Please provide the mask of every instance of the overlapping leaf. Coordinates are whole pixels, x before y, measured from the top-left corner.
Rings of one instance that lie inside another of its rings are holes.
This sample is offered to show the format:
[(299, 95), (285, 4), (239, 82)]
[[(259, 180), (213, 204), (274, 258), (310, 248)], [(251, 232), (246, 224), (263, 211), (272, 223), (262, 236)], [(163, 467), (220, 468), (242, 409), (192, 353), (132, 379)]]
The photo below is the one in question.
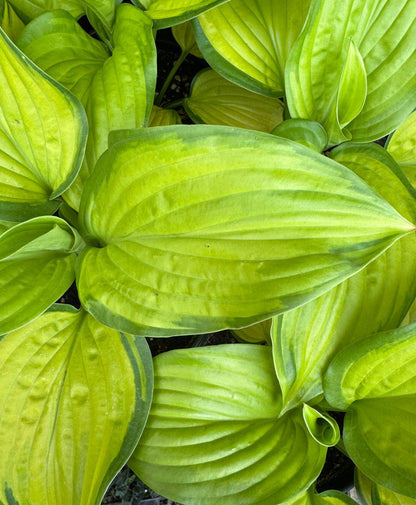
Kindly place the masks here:
[(250, 326), (245, 328), (237, 329), (233, 330), (233, 335), (239, 340), (250, 343), (255, 343), (270, 342), (271, 318), (261, 322)]
[(308, 492), (303, 493), (295, 498), (286, 503), (285, 505), (356, 505), (356, 502), (347, 495), (339, 491), (332, 490), (317, 494), (312, 487), (307, 491)]
[[(402, 239), (363, 270), (321, 297), (297, 309), (288, 312), (275, 321), (272, 331), (272, 338), (276, 371), (282, 388), (285, 407), (290, 408), (304, 401), (309, 401), (322, 395), (322, 376), (329, 362), (339, 347), (383, 329), (395, 328), (399, 325), (416, 294), (414, 279), (416, 275), (416, 237), (412, 234)], [(333, 158), (348, 167), (361, 177), (404, 216), (413, 221), (415, 217), (415, 192), (403, 176), (394, 160), (379, 146), (345, 145), (330, 152)]]
[(205, 11), (228, 1), (229, 0), (139, 0), (141, 1), (136, 0), (133, 2), (145, 9), (147, 13), (153, 20), (157, 29), (165, 28), (182, 23), (195, 17)]
[[(416, 0), (401, 0), (397, 2), (388, 2), (384, 0), (373, 0), (365, 2), (358, 0), (339, 1), (325, 0), (313, 0), (306, 26), (291, 52), (286, 69), (286, 83), (288, 104), (291, 116), (316, 120), (326, 127), (330, 137), (329, 145), (333, 145), (352, 138), (357, 141), (367, 141), (382, 137), (398, 127), (412, 110), (416, 99), (416, 78), (413, 70), (416, 60), (413, 48), (416, 32)], [(365, 73), (367, 77), (367, 92), (365, 93)]]
[(101, 322), (126, 331), (142, 334), (167, 335), (213, 331), (226, 327), (243, 327), (303, 303), (319, 295), (360, 269), (414, 227), (347, 169), (300, 145), (262, 133), (224, 127), (203, 125), (162, 127), (116, 133), (113, 137), (114, 144), (102, 157), (86, 185), (80, 211), (80, 222), (83, 235), (90, 244), (83, 253), (78, 264), (79, 293), (83, 303)]
[(58, 9), (63, 9), (67, 11), (75, 18), (77, 18), (81, 16), (83, 12), (82, 4), (82, 0), (8, 0), (22, 20), (27, 23), (42, 14), (48, 11)]
[(388, 151), (399, 164), (405, 174), (414, 187), (416, 186), (416, 110), (405, 120), (390, 138), (387, 147)]
[(335, 407), (348, 410), (344, 422), (344, 442), (348, 453), (360, 470), (377, 483), (394, 491), (416, 498), (416, 400), (416, 324), (399, 329), (377, 334), (342, 350), (331, 363), (325, 378), (325, 396), (328, 402)]
[(221, 504), (258, 505), (274, 505), (290, 498), (306, 489), (316, 478), (324, 462), (326, 449), (311, 437), (304, 423), (301, 408), (279, 418), (281, 402), (278, 384), (274, 373), (270, 348), (261, 346), (239, 344), (171, 351), (155, 358), (155, 384), (154, 399), (146, 427), (138, 446), (129, 462), (129, 466), (154, 490), (178, 502), (199, 505)]
[(153, 106), (149, 119), (148, 126), (152, 127), (157, 126), (165, 126), (172, 125), (181, 124), (181, 120), (179, 114), (175, 110), (169, 109), (164, 109), (157, 106)]
[(177, 42), (180, 46), (183, 52), (194, 55), (199, 58), (202, 58), (202, 55), (197, 45), (191, 21), (186, 22), (172, 27), (172, 34)]
[(308, 12), (310, 0), (232, 0), (200, 16), (195, 24), (197, 42), (205, 58), (214, 70), (235, 83), (261, 94), (281, 97), (284, 93), (284, 68), (290, 50), (301, 30)]
[(110, 481), (129, 457), (139, 438), (147, 417), (152, 391), (152, 370), (151, 357), (145, 340), (122, 335), (115, 331), (101, 325), (84, 311), (77, 312), (64, 306), (57, 306), (54, 312), (48, 312), (30, 324), (1, 338), (0, 343), (0, 440), (2, 451), (0, 462), (0, 502), (6, 505), (24, 504), (39, 505), (99, 505), (103, 494)]
[(357, 492), (363, 505), (415, 505), (415, 499), (409, 497), (395, 492), (377, 484), (372, 481), (361, 472), (357, 470), (356, 472), (354, 481)]
[(18, 37), (21, 31), (24, 27), (23, 23), (17, 15), (14, 10), (10, 4), (7, 0), (0, 0), (0, 25), (8, 37), (13, 41)]
[(39, 217), (17, 225), (4, 232), (0, 238), (0, 335), (19, 327), (38, 316), (57, 300), (70, 286), (74, 280), (76, 255), (82, 246), (82, 241), (76, 232), (64, 221), (56, 217)]
[(60, 204), (52, 200), (62, 193), (73, 181), (79, 169), (84, 152), (87, 129), (87, 122), (81, 105), (76, 98), (55, 82), (50, 79), (27, 59), (1, 31), (0, 36), (0, 87), (2, 91), (0, 95), (0, 219), (21, 220), (41, 214), (53, 213)]
[(77, 211), (84, 182), (94, 167), (97, 159), (107, 147), (109, 131), (120, 128), (134, 128), (146, 125), (152, 107), (156, 77), (156, 52), (152, 30), (152, 22), (141, 10), (127, 4), (118, 6), (114, 30), (112, 37), (114, 48), (110, 58), (103, 44), (86, 35), (70, 16), (61, 11), (50, 13), (39, 18), (24, 31), (19, 41), (20, 47), (38, 64), (55, 78), (74, 91), (86, 107), (90, 130), (84, 162), (77, 180), (65, 194), (65, 200)]
[(324, 128), (318, 123), (314, 121), (303, 119), (287, 119), (273, 129), (272, 133), (281, 137), (290, 139), (317, 151), (321, 153), (325, 148), (328, 142), (328, 136)]
[(184, 100), (184, 106), (189, 116), (197, 123), (202, 123), (233, 126), (262, 131), (269, 133), (283, 120), (283, 104), (279, 99), (260, 95), (247, 90), (228, 81), (214, 71), (210, 69), (201, 72), (193, 79), (190, 96)]

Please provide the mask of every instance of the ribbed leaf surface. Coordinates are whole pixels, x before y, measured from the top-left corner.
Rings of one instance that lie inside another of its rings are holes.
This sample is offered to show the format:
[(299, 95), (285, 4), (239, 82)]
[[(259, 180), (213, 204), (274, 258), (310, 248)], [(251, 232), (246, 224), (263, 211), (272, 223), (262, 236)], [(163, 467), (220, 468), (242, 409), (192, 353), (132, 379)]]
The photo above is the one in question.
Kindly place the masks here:
[(169, 109), (164, 109), (157, 106), (153, 106), (149, 119), (148, 126), (152, 127), (157, 126), (165, 126), (172, 125), (181, 124), (181, 119), (179, 115), (175, 110)]
[[(416, 237), (412, 234), (402, 239), (363, 270), (321, 297), (297, 309), (286, 313), (275, 322), (272, 332), (276, 369), (282, 389), (285, 404), (289, 407), (322, 395), (322, 380), (325, 369), (339, 347), (385, 329), (395, 328), (399, 325), (416, 294), (414, 279), (416, 275)], [(379, 146), (345, 145), (331, 151), (331, 156), (358, 174), (393, 206), (411, 221), (415, 216), (415, 193), (403, 176), (393, 159)]]
[(78, 100), (54, 81), (50, 80), (22, 54), (1, 31), (0, 36), (0, 135), (0, 217), (12, 220), (21, 220), (41, 214), (53, 213), (59, 204), (49, 201), (60, 195), (73, 181), (79, 169), (84, 152), (87, 128), (85, 114)]
[(266, 97), (252, 92), (232, 83), (210, 69), (200, 72), (193, 80), (190, 96), (184, 100), (184, 106), (189, 116), (197, 123), (203, 123), (217, 125), (226, 125), (262, 131), (269, 133), (279, 124), (283, 121), (283, 104), (278, 98)]
[(79, 176), (69, 190), (64, 194), (65, 200), (78, 211), (80, 198), (85, 180), (93, 169), (98, 158), (108, 146), (108, 135), (111, 130), (122, 128), (134, 128), (146, 125), (152, 107), (156, 77), (156, 52), (151, 21), (145, 13), (131, 5), (123, 4), (118, 7), (112, 40), (114, 48), (111, 57), (102, 44), (85, 34), (79, 27), (77, 23), (66, 14), (60, 11), (47, 14), (27, 27), (19, 40), (20, 46), (36, 63), (67, 87), (75, 92), (86, 108), (89, 125), (89, 133), (85, 157)]
[(63, 307), (43, 315), (28, 326), (4, 336), (0, 341), (0, 440), (2, 451), (0, 462), (0, 502), (7, 505), (99, 505), (108, 484), (130, 455), (137, 442), (146, 420), (151, 399), (152, 369), (150, 353), (144, 340), (125, 336), (101, 325), (84, 311), (78, 312)]
[(0, 237), (0, 334), (16, 329), (33, 319), (43, 312), (64, 294), (74, 280), (76, 255), (81, 246), (81, 241), (77, 233), (64, 221), (56, 217), (40, 217), (15, 226), (3, 233)]
[(326, 449), (311, 437), (303, 421), (300, 408), (279, 418), (281, 401), (269, 347), (239, 344), (173, 351), (158, 356), (155, 360), (155, 382), (154, 399), (146, 428), (129, 465), (151, 488), (175, 501), (200, 505), (219, 504), (274, 505), (290, 498), (308, 487), (318, 475), (325, 458)]
[(310, 0), (233, 0), (201, 15), (195, 25), (197, 42), (205, 58), (214, 70), (234, 82), (255, 92), (273, 96), (284, 96), (284, 68), (290, 50), (301, 30), (308, 12)]
[(23, 21), (27, 23), (47, 11), (58, 9), (63, 9), (67, 11), (75, 18), (79, 17), (83, 14), (82, 0), (8, 0)]
[[(242, 327), (289, 309), (317, 296), (360, 269), (413, 227), (348, 169), (300, 145), (269, 135), (225, 127), (197, 126), (172, 126), (138, 130), (130, 140), (116, 142), (101, 158), (84, 191), (80, 214), (82, 233), (92, 246), (86, 248), (78, 265), (79, 292), (83, 303), (102, 322), (133, 333), (162, 335), (205, 332), (226, 327)], [(121, 132), (121, 140), (130, 132)]]
[(405, 174), (414, 187), (416, 186), (416, 110), (403, 122), (390, 138), (387, 147), (388, 151), (399, 164)]
[[(416, 500), (407, 496), (395, 492), (385, 487), (379, 485), (372, 481), (361, 472), (356, 470), (354, 481), (356, 489), (361, 501), (364, 505), (388, 505), (415, 505)], [(375, 501), (379, 498), (380, 502)]]

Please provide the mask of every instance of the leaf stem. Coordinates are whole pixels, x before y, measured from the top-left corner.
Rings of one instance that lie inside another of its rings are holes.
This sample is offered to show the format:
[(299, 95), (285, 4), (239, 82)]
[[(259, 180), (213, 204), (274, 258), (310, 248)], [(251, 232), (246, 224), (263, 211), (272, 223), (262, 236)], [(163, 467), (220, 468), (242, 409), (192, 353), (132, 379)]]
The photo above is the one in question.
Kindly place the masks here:
[(189, 51), (182, 51), (182, 52), (178, 59), (175, 63), (165, 81), (159, 93), (156, 98), (154, 103), (156, 106), (160, 106), (164, 96), (171, 83), (181, 65), (189, 53)]

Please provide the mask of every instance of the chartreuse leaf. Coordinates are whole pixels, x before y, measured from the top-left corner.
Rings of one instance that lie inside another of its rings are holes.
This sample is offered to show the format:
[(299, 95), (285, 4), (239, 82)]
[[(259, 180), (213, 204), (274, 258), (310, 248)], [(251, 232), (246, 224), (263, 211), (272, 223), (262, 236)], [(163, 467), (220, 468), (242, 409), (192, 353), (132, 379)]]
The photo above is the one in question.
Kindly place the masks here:
[(171, 109), (164, 109), (160, 107), (154, 105), (150, 114), (148, 126), (152, 127), (155, 126), (165, 126), (172, 125), (181, 124), (181, 119), (179, 115), (175, 110)]
[(285, 505), (356, 505), (356, 502), (347, 495), (339, 491), (334, 490), (328, 491), (318, 494), (314, 491), (313, 486), (304, 493), (302, 493), (293, 499), (286, 502), (285, 501)]
[(127, 4), (122, 4), (117, 8), (115, 25), (112, 37), (114, 49), (110, 58), (103, 44), (86, 35), (70, 17), (61, 12), (49, 13), (27, 27), (19, 41), (26, 54), (53, 76), (76, 93), (86, 108), (90, 130), (85, 157), (79, 176), (64, 196), (69, 205), (78, 211), (80, 198), (85, 180), (93, 169), (98, 158), (107, 148), (109, 131), (120, 128), (133, 128), (145, 126), (151, 111), (153, 100), (156, 77), (156, 53), (151, 20), (139, 9)]
[(275, 135), (295, 141), (321, 153), (325, 148), (328, 142), (328, 137), (326, 132), (322, 125), (314, 121), (303, 119), (287, 119), (274, 128), (272, 132)]
[(176, 41), (180, 46), (183, 52), (194, 55), (199, 58), (203, 57), (197, 45), (191, 21), (187, 21), (187, 22), (176, 25), (172, 27), (172, 33)]
[(54, 81), (50, 79), (19, 51), (1, 30), (0, 37), (0, 134), (0, 219), (21, 220), (41, 214), (53, 213), (60, 203), (52, 200), (58, 196), (72, 183), (79, 169), (84, 152), (87, 129), (87, 121), (82, 107), (78, 100)]
[(192, 83), (190, 96), (184, 100), (184, 107), (189, 116), (197, 123), (202, 123), (233, 126), (262, 131), (269, 133), (276, 126), (283, 121), (283, 104), (279, 99), (260, 95), (245, 89), (225, 79), (210, 68), (200, 72), (196, 75)]
[[(383, 0), (372, 0), (365, 2), (358, 0), (339, 1), (325, 0), (313, 0), (305, 28), (293, 47), (285, 70), (288, 106), (291, 116), (316, 120), (327, 128), (330, 138), (329, 146), (352, 138), (359, 142), (373, 140), (389, 133), (400, 125), (414, 107), (416, 96), (416, 78), (413, 70), (416, 60), (412, 45), (416, 35), (416, 5), (414, 0), (400, 0), (396, 3)], [(365, 73), (367, 77), (367, 92), (365, 95)], [(335, 119), (338, 115), (338, 132)]]
[(379, 138), (395, 130), (415, 108), (416, 96), (416, 75), (414, 71), (416, 63), (416, 54), (413, 49), (414, 41), (416, 37), (416, 2), (412, 0), (401, 0), (390, 2), (384, 0), (379, 2), (377, 11), (359, 47), (366, 68), (368, 87), (366, 100), (362, 111), (352, 122), (349, 127), (353, 139), (361, 142)]
[(239, 340), (245, 342), (251, 343), (255, 343), (270, 342), (271, 318), (261, 322), (241, 329), (236, 329), (232, 331), (233, 335)]
[(10, 4), (7, 0), (0, 0), (0, 25), (3, 30), (6, 34), (11, 40), (15, 41), (24, 27), (24, 25), (20, 18), (19, 18)]
[[(287, 312), (275, 320), (271, 330), (276, 371), (282, 390), (285, 408), (292, 408), (304, 401), (309, 401), (322, 395), (322, 377), (329, 363), (339, 347), (385, 329), (396, 328), (404, 317), (416, 294), (414, 279), (416, 275), (416, 237), (412, 233), (399, 241), (364, 269), (324, 295), (294, 310)], [(329, 153), (334, 159), (345, 165), (361, 177), (404, 216), (412, 222), (415, 218), (415, 193), (389, 154), (378, 145), (351, 145), (345, 144)]]
[(51, 312), (47, 312), (28, 325), (3, 337), (0, 341), (0, 365), (2, 372), (0, 379), (0, 441), (2, 449), (0, 464), (0, 502), (6, 505), (24, 504), (37, 505), (99, 505), (109, 483), (129, 457), (139, 438), (147, 418), (152, 392), (152, 366), (150, 353), (145, 340), (119, 333), (100, 324), (83, 310), (77, 312), (66, 305)]
[(24, 30), (17, 41), (19, 48), (49, 75), (76, 95), (83, 105), (86, 104), (92, 80), (95, 74), (103, 65), (105, 60), (111, 55), (103, 43), (88, 35), (68, 12), (61, 10), (55, 10), (46, 13), (33, 20)]
[(315, 409), (307, 404), (303, 405), (302, 413), (305, 423), (312, 437), (320, 444), (328, 447), (336, 445), (340, 438), (340, 433), (338, 425), (336, 421), (328, 415)]
[(199, 505), (230, 504), (251, 505), (257, 504), (272, 505), (282, 502), (307, 489), (321, 471), (327, 449), (312, 438), (303, 420), (301, 408), (280, 417), (281, 398), (273, 367), (270, 347), (239, 344), (207, 347), (173, 351), (157, 356), (154, 361), (155, 375), (154, 397), (148, 421), (139, 444), (128, 464), (143, 481), (157, 492), (175, 501)]
[(110, 41), (115, 18), (116, 7), (121, 4), (122, 0), (80, 0), (81, 3), (85, 11), (89, 21), (103, 40)]
[(309, 9), (310, 0), (233, 0), (199, 16), (195, 23), (196, 39), (203, 55), (213, 69), (228, 79), (255, 92), (271, 96), (284, 96), (284, 70), (290, 49), (301, 31)]
[(354, 483), (358, 494), (363, 505), (415, 505), (415, 499), (395, 492), (389, 489), (379, 485), (372, 481), (356, 468)]
[(47, 309), (51, 305), (68, 289), (74, 280), (74, 267), (77, 254), (83, 245), (82, 241), (76, 231), (70, 227), (67, 223), (59, 218), (50, 216), (35, 218), (10, 228), (0, 236), (0, 334), (13, 330), (32, 320)]
[(139, 334), (166, 335), (197, 333), (246, 326), (292, 308), (323, 293), (364, 266), (414, 227), (348, 169), (298, 144), (263, 133), (225, 127), (197, 125), (161, 127), (115, 133), (109, 150), (101, 157), (86, 184), (80, 210), (80, 228), (89, 245), (83, 252), (77, 267), (79, 293), (84, 306), (102, 322), (116, 328)]
[(137, 4), (147, 11), (146, 12), (153, 20), (156, 28), (159, 29), (168, 27), (182, 23), (195, 17), (207, 10), (228, 1), (229, 0), (141, 0), (132, 2)]
[(377, 483), (394, 491), (416, 498), (416, 407), (416, 324), (398, 329), (376, 334), (340, 351), (330, 365), (326, 374), (324, 387), (326, 400), (333, 406), (347, 411), (344, 423), (344, 442), (348, 453), (360, 470)]
[(57, 9), (63, 9), (67, 11), (75, 18), (79, 18), (83, 13), (82, 0), (8, 0), (21, 19), (26, 23), (46, 12)]
[(405, 174), (414, 187), (416, 186), (416, 110), (404, 121), (391, 137), (388, 143), (387, 148), (388, 151), (399, 164)]

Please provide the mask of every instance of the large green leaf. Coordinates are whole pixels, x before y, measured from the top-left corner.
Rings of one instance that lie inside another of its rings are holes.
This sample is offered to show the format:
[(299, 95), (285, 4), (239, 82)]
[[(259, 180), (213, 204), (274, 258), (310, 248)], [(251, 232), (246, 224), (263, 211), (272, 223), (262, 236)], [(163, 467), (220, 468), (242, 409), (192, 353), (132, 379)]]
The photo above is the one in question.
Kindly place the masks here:
[[(290, 53), (286, 70), (286, 82), (288, 106), (292, 116), (318, 121), (326, 127), (330, 137), (329, 146), (348, 140), (366, 141), (378, 138), (396, 129), (414, 107), (416, 96), (416, 77), (413, 70), (416, 60), (412, 45), (416, 35), (416, 0), (400, 0), (394, 3), (383, 0), (372, 0), (365, 2), (358, 0), (313, 0), (310, 13), (305, 28)], [(365, 98), (365, 72), (367, 76), (367, 93)]]
[(337, 355), (329, 367), (325, 379), (325, 396), (328, 402), (335, 407), (348, 410), (344, 422), (344, 442), (348, 453), (360, 470), (379, 484), (400, 493), (416, 498), (416, 331), (416, 324), (399, 329), (377, 334), (342, 350)]
[(46, 313), (30, 324), (1, 338), (0, 343), (0, 439), (2, 450), (0, 465), (0, 502), (6, 505), (99, 505), (106, 488), (112, 479), (129, 457), (139, 438), (147, 418), (152, 392), (152, 366), (150, 352), (144, 339), (124, 335), (101, 325), (84, 311), (77, 312), (64, 306), (56, 306), (55, 311)]
[(78, 100), (57, 83), (49, 78), (27, 59), (1, 30), (0, 37), (0, 137), (0, 217), (4, 219), (21, 220), (41, 214), (53, 213), (60, 204), (52, 200), (58, 196), (72, 183), (78, 172), (84, 152), (87, 130), (87, 121), (82, 107)]
[(56, 9), (63, 9), (69, 12), (75, 18), (80, 17), (83, 13), (82, 0), (8, 0), (22, 20), (26, 23), (46, 12)]
[(165, 28), (182, 23), (195, 17), (209, 9), (228, 1), (229, 0), (141, 0), (132, 2), (137, 4), (146, 10), (147, 14), (152, 18), (157, 29)]
[(210, 69), (202, 71), (196, 75), (192, 83), (190, 96), (184, 100), (184, 107), (190, 117), (197, 123), (202, 123), (233, 126), (262, 131), (269, 133), (279, 124), (283, 121), (283, 104), (278, 98), (266, 97), (252, 92), (230, 82)]
[[(322, 380), (325, 370), (337, 349), (346, 343), (360, 339), (378, 331), (397, 327), (405, 315), (416, 294), (415, 278), (416, 274), (416, 236), (412, 234), (402, 239), (363, 270), (321, 297), (280, 317), (273, 326), (272, 336), (275, 364), (286, 408), (290, 408), (304, 401), (309, 401), (322, 394)], [(348, 167), (361, 177), (404, 216), (413, 221), (415, 217), (415, 192), (403, 176), (394, 160), (379, 145), (345, 145), (330, 152), (333, 158)]]
[(82, 241), (76, 231), (69, 226), (66, 222), (56, 217), (39, 217), (17, 225), (4, 232), (0, 237), (0, 335), (21, 326), (33, 319), (43, 312), (58, 299), (70, 286), (74, 280), (76, 255), (82, 247)]
[(197, 42), (205, 58), (212, 68), (229, 80), (258, 93), (274, 96), (284, 96), (284, 70), (290, 49), (300, 32), (307, 16), (310, 0), (232, 0), (199, 16), (195, 26)]
[(405, 174), (414, 187), (416, 186), (416, 110), (405, 120), (390, 138), (387, 147), (388, 151), (399, 164)]
[[(106, 59), (108, 53), (103, 45), (82, 32), (76, 22), (62, 12), (54, 12), (44, 16), (26, 28), (19, 42), (24, 52), (54, 77), (78, 94), (86, 108), (89, 125), (89, 134), (85, 158), (78, 177), (63, 197), (77, 211), (85, 180), (94, 168), (97, 159), (107, 148), (109, 132), (114, 129), (146, 126), (152, 107), (156, 78), (156, 53), (151, 20), (139, 9), (127, 4), (122, 4), (117, 8), (115, 25), (112, 37), (114, 49), (112, 55)], [(56, 50), (50, 51), (51, 45)]]
[(115, 133), (112, 146), (100, 159), (95, 170), (87, 182), (80, 207), (80, 224), (83, 235), (90, 244), (84, 251), (78, 264), (79, 292), (83, 305), (103, 323), (138, 334), (165, 335), (208, 332), (226, 327), (243, 327), (299, 305), (321, 294), (359, 270), (402, 236), (413, 230), (413, 226), (384, 201), (373, 194), (369, 187), (346, 168), (296, 143), (258, 132), (215, 126), (194, 125), (162, 127)]
[(197, 505), (223, 504), (254, 505), (274, 505), (290, 498), (309, 487), (321, 470), (327, 449), (312, 438), (302, 418), (302, 408), (280, 417), (281, 398), (273, 367), (270, 348), (246, 344), (207, 347), (173, 351), (160, 355), (154, 360), (155, 374), (154, 398), (148, 421), (138, 446), (129, 462), (129, 466), (153, 489), (175, 501)]

